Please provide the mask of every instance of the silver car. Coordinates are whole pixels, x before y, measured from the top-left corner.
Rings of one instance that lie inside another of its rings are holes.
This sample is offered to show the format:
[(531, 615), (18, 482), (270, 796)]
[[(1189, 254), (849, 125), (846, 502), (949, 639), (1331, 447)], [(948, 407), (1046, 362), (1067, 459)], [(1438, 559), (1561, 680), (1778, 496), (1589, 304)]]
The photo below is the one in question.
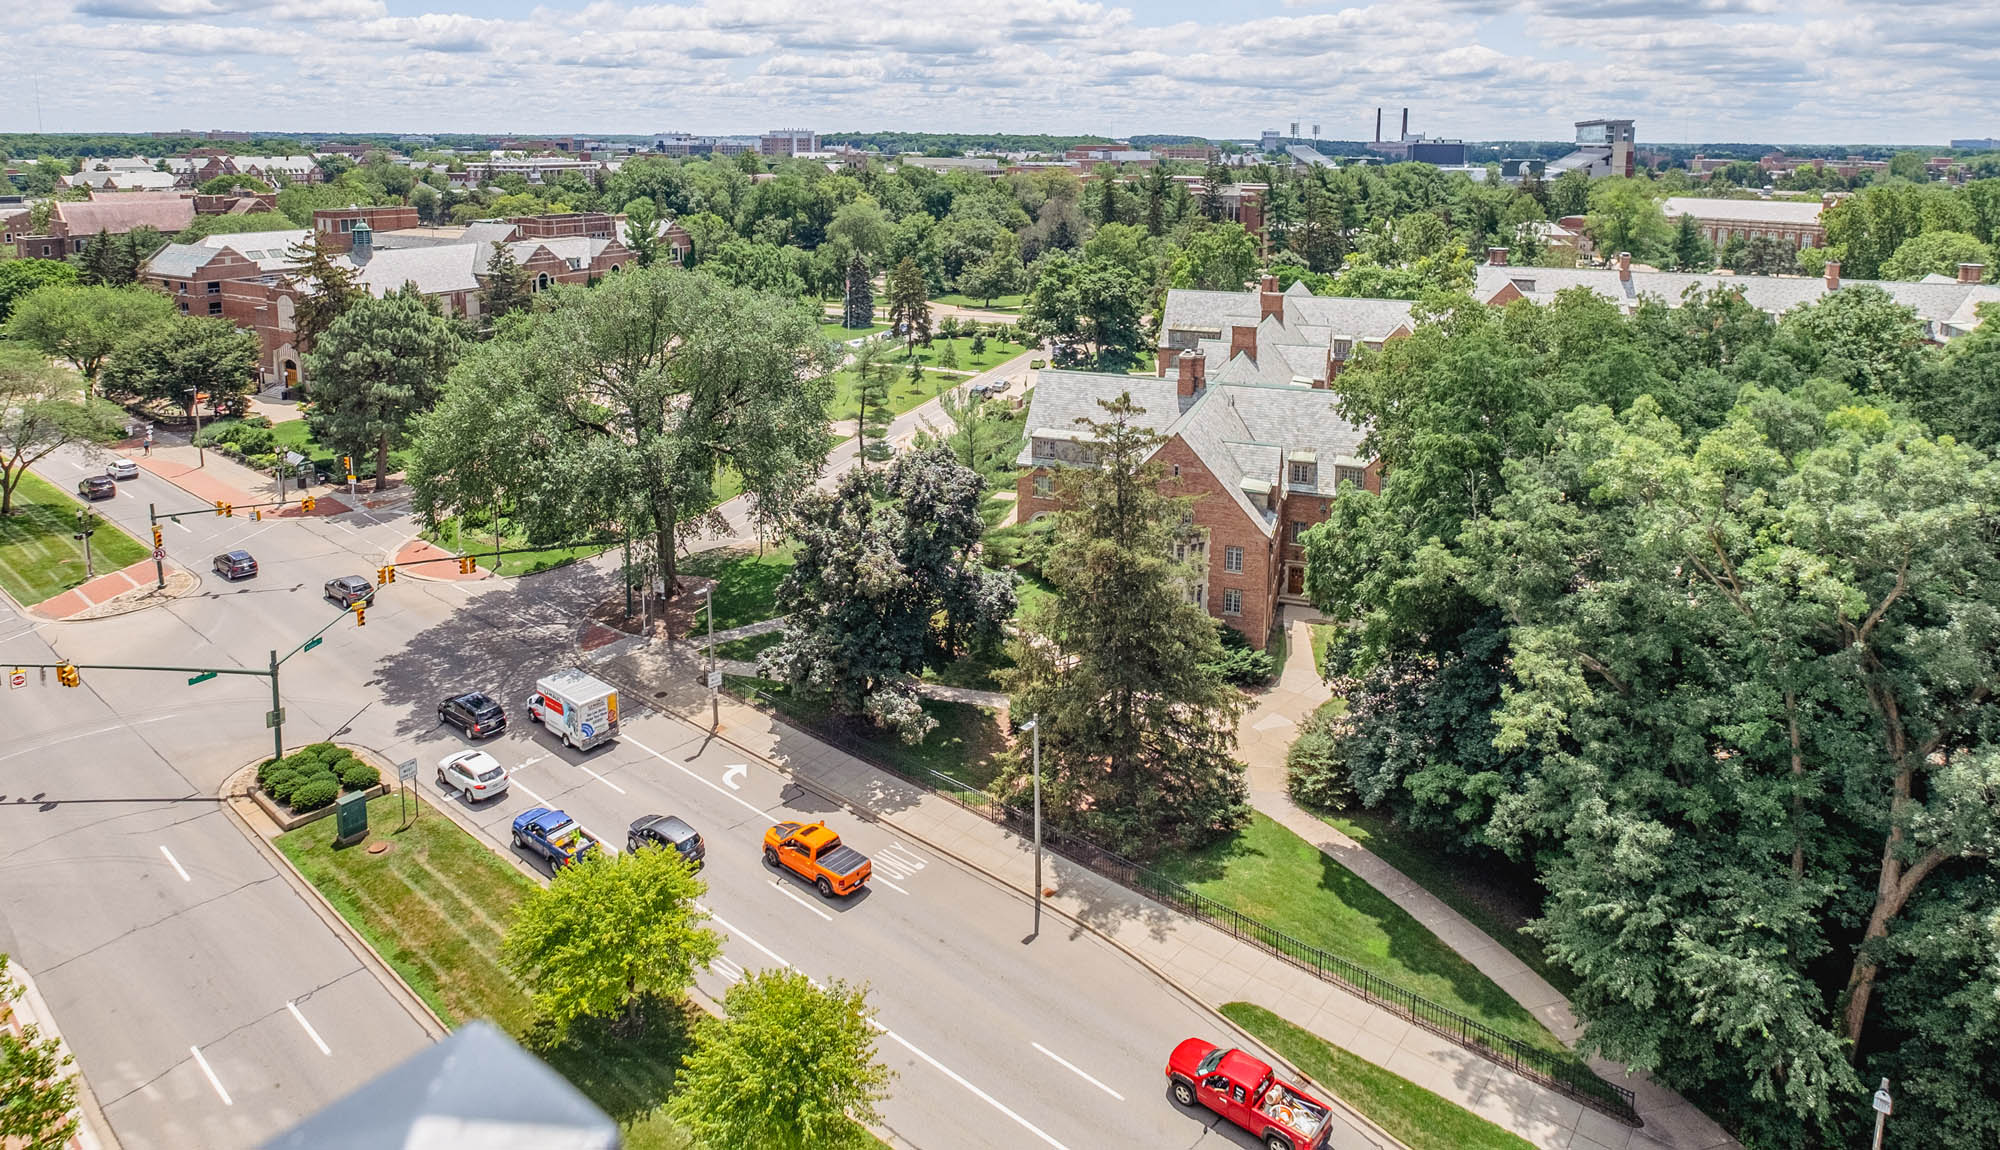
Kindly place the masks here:
[(112, 461), (107, 467), (106, 472), (107, 476), (115, 481), (124, 481), (135, 480), (139, 474), (139, 468), (135, 462), (126, 458), (120, 458)]
[(494, 756), (483, 750), (474, 749), (455, 752), (440, 761), (437, 772), (437, 783), (442, 790), (456, 791), (469, 802), (478, 802), (503, 795), (508, 790), (509, 778), (507, 771)]

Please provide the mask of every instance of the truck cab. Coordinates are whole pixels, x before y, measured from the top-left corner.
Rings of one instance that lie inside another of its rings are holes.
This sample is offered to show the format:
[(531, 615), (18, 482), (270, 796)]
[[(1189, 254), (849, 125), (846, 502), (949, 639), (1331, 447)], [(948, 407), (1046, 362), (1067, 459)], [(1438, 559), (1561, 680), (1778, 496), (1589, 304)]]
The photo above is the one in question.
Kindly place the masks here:
[(513, 841), (515, 846), (532, 852), (546, 859), (552, 870), (561, 869), (598, 854), (601, 850), (599, 842), (564, 812), (537, 806), (517, 816), (512, 825)]
[(1280, 1079), (1269, 1064), (1238, 1049), (1225, 1049), (1198, 1038), (1189, 1038), (1174, 1049), (1165, 1070), (1175, 1100), (1183, 1106), (1203, 1106), (1260, 1139), (1269, 1150), (1323, 1150), (1330, 1134), (1330, 1106)]
[(866, 856), (842, 843), (838, 835), (827, 828), (824, 822), (805, 824), (786, 822), (774, 825), (765, 832), (763, 852), (766, 863), (795, 873), (813, 883), (823, 897), (845, 896), (860, 890), (872, 873), (872, 865)]

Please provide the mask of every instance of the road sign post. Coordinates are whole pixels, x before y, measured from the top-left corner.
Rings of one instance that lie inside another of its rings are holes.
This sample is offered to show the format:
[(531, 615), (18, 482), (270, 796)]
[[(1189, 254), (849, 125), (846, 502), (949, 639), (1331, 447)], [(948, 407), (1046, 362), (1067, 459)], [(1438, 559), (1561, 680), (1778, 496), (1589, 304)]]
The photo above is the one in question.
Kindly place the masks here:
[(1889, 1089), (1889, 1079), (1883, 1077), (1880, 1087), (1873, 1097), (1872, 1105), (1876, 1115), (1873, 1142), (1873, 1150), (1880, 1150), (1883, 1144), (1885, 1120), (1892, 1112), (1893, 1103)]
[[(401, 810), (404, 826), (408, 826), (410, 817), (407, 806), (409, 788), (416, 778), (418, 769), (417, 759), (409, 759), (398, 764), (399, 804)], [(420, 806), (418, 812), (420, 818)]]

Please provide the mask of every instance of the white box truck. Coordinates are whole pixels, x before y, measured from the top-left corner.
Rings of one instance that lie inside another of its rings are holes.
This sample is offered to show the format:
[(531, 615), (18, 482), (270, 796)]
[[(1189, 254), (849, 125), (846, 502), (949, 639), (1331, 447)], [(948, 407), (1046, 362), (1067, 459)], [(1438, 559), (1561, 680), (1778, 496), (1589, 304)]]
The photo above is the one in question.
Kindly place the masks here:
[(615, 688), (577, 669), (565, 669), (540, 678), (528, 700), (531, 716), (567, 745), (579, 750), (588, 750), (615, 737), (619, 723), (619, 702)]

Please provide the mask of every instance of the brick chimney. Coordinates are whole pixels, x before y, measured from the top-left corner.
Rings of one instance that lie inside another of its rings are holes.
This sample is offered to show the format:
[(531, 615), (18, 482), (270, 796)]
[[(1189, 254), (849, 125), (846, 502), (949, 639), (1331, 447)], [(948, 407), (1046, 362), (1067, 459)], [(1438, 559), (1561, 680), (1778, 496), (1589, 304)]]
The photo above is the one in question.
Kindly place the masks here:
[(1505, 247), (1488, 247), (1487, 254), (1488, 264), (1492, 266), (1508, 266), (1509, 249)]
[(1957, 267), (1957, 281), (1962, 284), (1976, 284), (1982, 282), (1984, 271), (1984, 265), (1979, 263), (1959, 263)]
[(1618, 252), (1617, 257), (1617, 264), (1618, 274), (1621, 281), (1629, 281), (1631, 277), (1631, 252)]
[(1828, 260), (1824, 267), (1825, 283), (1827, 291), (1834, 291), (1840, 289), (1840, 281), (1841, 263), (1836, 260)]
[(1205, 352), (1197, 348), (1182, 351), (1176, 360), (1177, 374), (1177, 395), (1184, 397), (1198, 396), (1205, 389)]
[(1247, 354), (1254, 364), (1257, 357), (1257, 343), (1256, 334), (1257, 330), (1254, 326), (1235, 325), (1231, 326), (1231, 339), (1229, 358), (1233, 360), (1239, 354)]
[(1260, 309), (1260, 323), (1263, 319), (1276, 318), (1282, 325), (1283, 319), (1284, 297), (1278, 285), (1278, 278), (1273, 275), (1267, 275), (1261, 278), (1259, 295)]

